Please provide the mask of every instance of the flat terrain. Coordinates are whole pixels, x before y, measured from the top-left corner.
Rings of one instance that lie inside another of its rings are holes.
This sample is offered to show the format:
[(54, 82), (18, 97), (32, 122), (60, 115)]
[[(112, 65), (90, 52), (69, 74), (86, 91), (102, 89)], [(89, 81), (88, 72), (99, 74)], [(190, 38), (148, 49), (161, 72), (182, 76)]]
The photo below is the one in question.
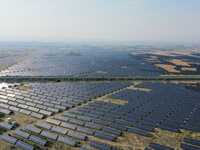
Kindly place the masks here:
[(50, 44), (36, 45), (21, 45), (10, 47), (0, 47), (0, 150), (22, 149), (51, 150), (76, 150), (80, 149), (89, 150), (93, 149), (108, 150), (141, 150), (148, 149), (152, 150), (163, 149), (173, 149), (177, 150), (200, 149), (200, 69), (200, 52), (198, 47), (183, 46), (167, 47), (134, 45), (136, 46), (125, 45), (121, 46), (68, 45)]
[[(176, 149), (181, 149), (181, 145), (185, 138), (191, 138), (196, 140), (200, 139), (199, 117), (197, 117), (200, 111), (200, 105), (198, 100), (200, 96), (198, 90), (199, 82), (191, 82), (132, 82), (70, 82), (28, 83), (12, 85), (8, 87), (1, 89), (1, 109), (11, 111), (6, 116), (2, 116), (1, 123), (6, 123), (8, 117), (17, 122), (18, 126), (17, 128), (2, 130), (3, 137), (7, 134), (17, 140), (15, 144), (6, 144), (0, 149), (12, 149), (13, 146), (23, 148), (17, 143), (22, 141), (28, 144), (27, 146), (38, 149), (71, 149), (75, 150), (81, 147), (89, 148), (94, 147), (98, 148), (103, 146), (126, 150), (133, 149), (141, 150), (153, 143), (157, 143), (169, 147)], [(42, 141), (47, 144), (38, 143), (29, 138), (33, 135)], [(2, 137), (2, 142), (10, 142)], [(61, 137), (66, 139), (61, 140)]]

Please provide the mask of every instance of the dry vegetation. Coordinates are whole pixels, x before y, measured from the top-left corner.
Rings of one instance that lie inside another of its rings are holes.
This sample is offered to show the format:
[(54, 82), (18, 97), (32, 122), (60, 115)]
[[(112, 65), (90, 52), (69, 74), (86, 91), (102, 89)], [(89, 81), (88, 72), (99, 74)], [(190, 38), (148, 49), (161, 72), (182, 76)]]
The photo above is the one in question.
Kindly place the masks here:
[(21, 125), (31, 124), (36, 122), (38, 120), (34, 118), (23, 114), (21, 113), (17, 113), (13, 115), (10, 117), (13, 121), (14, 120)]
[(177, 133), (159, 129), (156, 129), (156, 130), (152, 137), (145, 137), (138, 135), (130, 133), (126, 133), (123, 137), (119, 138), (118, 143), (117, 141), (117, 146), (124, 150), (142, 150), (146, 147), (151, 143), (156, 143), (170, 147), (177, 149), (175, 150), (180, 150), (180, 145), (183, 139), (183, 138), (188, 137), (196, 139), (200, 139), (200, 133), (191, 132), (191, 131), (182, 130), (182, 132), (181, 133)]
[(152, 143), (151, 142), (151, 139), (146, 137), (140, 136), (135, 134), (129, 133), (125, 133), (123, 137), (119, 138), (117, 142), (118, 142), (118, 147), (123, 150), (144, 150), (144, 148), (148, 146), (148, 144)]
[[(3, 120), (5, 116), (4, 114), (0, 113), (0, 122), (3, 121)], [(4, 131), (5, 133), (5, 130), (0, 128), (0, 133), (1, 135)]]
[(124, 105), (128, 103), (128, 101), (119, 99), (112, 98), (108, 96), (109, 97), (105, 97), (105, 99), (97, 99), (100, 101), (106, 102), (119, 105)]
[(30, 90), (32, 87), (31, 86), (24, 83), (21, 83), (21, 84), (17, 86), (17, 89), (21, 90), (26, 91)]
[(176, 66), (168, 64), (155, 64), (156, 67), (161, 68), (163, 69), (169, 73), (180, 73), (180, 71), (176, 69)]
[(179, 59), (173, 59), (168, 62), (172, 63), (174, 65), (178, 66), (189, 67), (192, 65), (188, 64), (190, 63)]
[(5, 142), (0, 140), (0, 150), (21, 150), (17, 148), (16, 148), (13, 146)]
[(67, 145), (62, 143), (57, 142), (55, 143), (50, 147), (49, 146), (48, 150), (79, 150), (80, 148), (71, 147)]
[(164, 130), (157, 129), (157, 130), (154, 136), (157, 137), (154, 140), (155, 143), (159, 143), (167, 146), (172, 147), (178, 150), (179, 148), (180, 150), (180, 145), (183, 139), (183, 138), (188, 137), (196, 139), (200, 139), (200, 133), (194, 132), (183, 130), (179, 133), (171, 132)]

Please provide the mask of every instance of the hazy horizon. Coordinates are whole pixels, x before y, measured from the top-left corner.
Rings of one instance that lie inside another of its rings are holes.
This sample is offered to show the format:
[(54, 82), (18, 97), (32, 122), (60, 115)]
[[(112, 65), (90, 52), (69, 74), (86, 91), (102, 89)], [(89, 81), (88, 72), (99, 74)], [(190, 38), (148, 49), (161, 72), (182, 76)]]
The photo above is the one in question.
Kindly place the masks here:
[(112, 0), (108, 1), (102, 0), (56, 0), (58, 1), (44, 0), (41, 1), (37, 0), (0, 0), (0, 41), (78, 41), (144, 41), (148, 41), (157, 42), (157, 41), (198, 43), (200, 38), (200, 28), (199, 30), (200, 22), (199, 20), (200, 16), (200, 1), (196, 0), (186, 1), (188, 0), (171, 0), (167, 1), (155, 0), (150, 1), (146, 0), (129, 0), (117, 1)]

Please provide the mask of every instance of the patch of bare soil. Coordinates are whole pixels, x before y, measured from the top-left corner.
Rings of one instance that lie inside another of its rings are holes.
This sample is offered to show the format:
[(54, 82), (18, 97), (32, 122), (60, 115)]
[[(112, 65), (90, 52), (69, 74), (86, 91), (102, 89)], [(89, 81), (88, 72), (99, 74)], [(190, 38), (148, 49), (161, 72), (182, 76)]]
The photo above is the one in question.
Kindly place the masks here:
[(119, 138), (117, 142), (116, 146), (123, 150), (143, 150), (146, 146), (147, 148), (150, 143), (156, 143), (170, 147), (177, 149), (175, 150), (180, 150), (180, 147), (181, 143), (185, 137), (196, 139), (200, 140), (200, 133), (183, 130), (179, 133), (167, 131), (166, 130), (156, 129), (156, 130), (152, 137), (146, 137), (135, 134), (129, 133), (125, 133), (124, 136)]
[(104, 97), (103, 99), (97, 99), (100, 101), (106, 102), (119, 105), (124, 105), (128, 103), (128, 101), (119, 99), (116, 99), (109, 96), (106, 96), (108, 97)]
[(49, 148), (47, 149), (50, 150), (78, 150), (81, 148), (71, 147), (67, 145), (62, 143), (57, 142), (55, 143)]
[(23, 125), (35, 123), (35, 122), (38, 120), (34, 118), (20, 113), (17, 113), (9, 117), (11, 118), (11, 119), (16, 121), (18, 124)]
[(16, 148), (13, 146), (3, 141), (0, 141), (0, 150), (21, 150), (17, 148)]
[(177, 66), (190, 67), (191, 66), (190, 63), (183, 60), (177, 59), (173, 59), (168, 62), (172, 63), (172, 64)]
[(32, 87), (30, 85), (24, 84), (23, 83), (19, 85), (18, 84), (17, 89), (21, 90), (26, 91), (30, 90)]
[(180, 73), (180, 71), (176, 69), (176, 66), (168, 64), (155, 64), (156, 67), (161, 68), (163, 69), (169, 73)]
[(140, 136), (135, 134), (129, 133), (125, 133), (123, 137), (119, 138), (117, 144), (120, 149), (125, 150), (144, 150), (144, 148), (148, 146), (152, 141), (152, 139), (148, 137)]

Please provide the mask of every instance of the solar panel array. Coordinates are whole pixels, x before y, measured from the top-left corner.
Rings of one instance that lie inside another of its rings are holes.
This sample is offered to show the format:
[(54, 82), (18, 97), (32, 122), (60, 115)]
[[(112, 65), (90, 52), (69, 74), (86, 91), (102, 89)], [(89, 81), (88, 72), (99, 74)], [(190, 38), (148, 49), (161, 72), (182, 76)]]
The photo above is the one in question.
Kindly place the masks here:
[(67, 55), (59, 51), (55, 54), (50, 51), (45, 52), (41, 51), (40, 53), (34, 53), (33, 52), (31, 56), (27, 56), (24, 60), (14, 64), (6, 69), (0, 71), (0, 76), (51, 76), (66, 75), (87, 76), (91, 77), (104, 76), (119, 76), (142, 75), (149, 75), (149, 76), (162, 74), (163, 73), (152, 65), (147, 63), (143, 63), (142, 57), (136, 56), (131, 56), (127, 53), (117, 52), (113, 53), (112, 51), (110, 52), (105, 51), (105, 55), (103, 52), (95, 54), (91, 51), (90, 52), (86, 52), (79, 56)]
[(128, 105), (124, 106), (124, 109), (129, 112), (128, 119), (133, 118), (134, 123), (137, 127), (148, 131), (150, 129), (159, 128), (168, 130), (178, 132), (182, 129), (188, 129), (196, 131), (200, 131), (200, 125), (199, 127), (200, 118), (198, 117), (200, 109), (200, 100), (199, 102), (200, 93), (189, 90), (183, 86), (172, 84), (153, 83), (149, 83), (144, 85), (144, 87), (152, 89), (152, 91), (150, 92), (127, 90), (118, 93), (113, 95), (114, 98), (123, 99), (129, 101)]
[[(16, 98), (16, 102), (20, 102), (17, 106), (22, 110), (20, 100), (25, 101), (24, 105), (27, 105), (26, 111), (18, 111), (23, 113), (28, 111), (35, 112), (34, 110), (29, 110), (29, 101), (25, 100), (27, 94), (35, 105), (36, 106), (30, 106), (41, 110), (36, 113), (46, 112), (50, 112), (52, 114), (42, 114), (47, 118), (40, 120), (33, 124), (29, 124), (19, 128), (10, 135), (4, 134), (1, 139), (22, 149), (43, 149), (53, 142), (60, 142), (68, 145), (81, 147), (81, 149), (87, 149), (88, 146), (100, 149), (118, 149), (111, 145), (99, 142), (93, 140), (93, 137), (107, 141), (117, 142), (115, 141), (126, 132), (137, 134), (147, 137), (151, 137), (155, 130), (155, 127), (174, 132), (180, 132), (180, 129), (187, 129), (199, 132), (199, 125), (200, 119), (198, 116), (200, 109), (200, 93), (187, 88), (183, 85), (156, 83), (145, 83), (138, 86), (140, 88), (144, 87), (152, 90), (150, 92), (125, 88), (130, 85), (129, 83), (111, 82), (98, 83), (82, 82), (78, 82), (68, 83), (62, 82), (60, 83), (40, 83), (30, 84), (32, 88), (28, 90), (20, 90), (16, 87), (12, 87), (8, 89), (3, 89), (1, 95), (4, 96)], [(113, 92), (114, 90), (116, 92), (110, 96), (114, 99), (121, 99), (121, 101), (128, 101), (128, 103), (120, 104), (100, 100), (95, 98)], [(171, 149), (173, 148), (153, 143), (146, 149), (158, 149), (160, 148)], [(1, 101), (2, 104), (9, 104), (12, 100), (6, 99), (10, 102)], [(13, 94), (7, 91), (13, 91), (15, 96), (10, 96)], [(1, 97), (4, 101), (7, 97)], [(54, 106), (59, 106), (59, 109)], [(8, 109), (11, 107), (5, 108), (3, 109)], [(62, 109), (61, 107), (68, 107)]]
[(109, 83), (87, 83), (85, 82), (81, 83), (77, 83), (48, 83), (44, 84), (40, 83), (36, 83), (30, 84), (32, 90), (21, 90), (16, 87), (12, 88), (6, 88), (0, 90), (0, 108), (1, 108), (0, 112), (8, 114), (12, 113), (12, 111), (16, 111), (41, 119), (47, 116), (50, 116), (61, 111), (77, 106), (90, 100), (98, 96), (103, 95), (119, 88), (122, 88), (128, 84), (124, 83), (119, 83), (115, 82)]

